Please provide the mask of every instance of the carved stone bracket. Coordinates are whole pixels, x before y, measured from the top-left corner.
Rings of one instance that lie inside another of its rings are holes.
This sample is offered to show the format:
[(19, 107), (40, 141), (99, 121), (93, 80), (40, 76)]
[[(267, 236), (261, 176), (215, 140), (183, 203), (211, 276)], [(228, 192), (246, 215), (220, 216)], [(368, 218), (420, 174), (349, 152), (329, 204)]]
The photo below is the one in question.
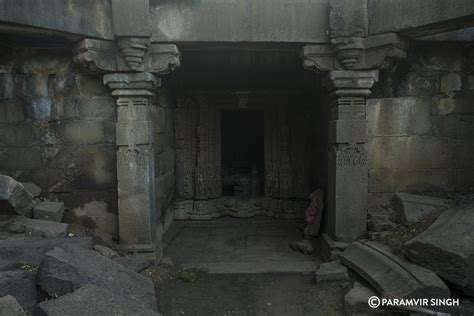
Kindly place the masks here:
[(318, 72), (324, 72), (334, 70), (357, 70), (380, 69), (394, 70), (398, 62), (406, 57), (407, 42), (394, 33), (390, 33), (362, 38), (358, 37), (336, 38), (331, 40), (331, 45), (308, 45), (303, 47), (302, 53), (302, 57), (304, 61), (304, 67), (310, 70)]
[(113, 72), (147, 72), (159, 75), (167, 74), (180, 66), (180, 52), (176, 45), (172, 44), (161, 44), (149, 43), (148, 38), (132, 37), (119, 38), (117, 42), (92, 39), (85, 39), (76, 44), (73, 51), (74, 55), (74, 61), (83, 66), (87, 71), (104, 73)]

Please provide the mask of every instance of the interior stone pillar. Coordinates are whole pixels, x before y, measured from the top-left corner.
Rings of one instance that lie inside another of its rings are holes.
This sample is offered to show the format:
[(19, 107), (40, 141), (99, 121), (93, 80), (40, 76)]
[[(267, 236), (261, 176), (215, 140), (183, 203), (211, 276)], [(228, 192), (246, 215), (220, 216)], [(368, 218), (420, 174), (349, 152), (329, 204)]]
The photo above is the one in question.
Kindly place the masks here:
[(368, 191), (368, 174), (366, 140), (367, 142), (366, 125), (366, 99), (370, 94), (370, 89), (378, 79), (378, 71), (330, 71), (323, 84), (330, 90), (329, 101), (330, 110), (329, 127), (328, 170), (327, 205), (327, 232), (338, 241), (352, 242), (362, 236), (366, 230), (367, 203)]
[(150, 99), (155, 95), (155, 90), (159, 85), (160, 79), (151, 73), (143, 72), (141, 73), (121, 73), (107, 74), (103, 76), (104, 83), (112, 89), (112, 95), (117, 98), (117, 116), (116, 133), (117, 155), (118, 198), (119, 218), (119, 233), (121, 245), (126, 249), (144, 251), (155, 251), (156, 244), (156, 228), (157, 220), (156, 216), (154, 180), (155, 176), (154, 155), (153, 119), (150, 107)]

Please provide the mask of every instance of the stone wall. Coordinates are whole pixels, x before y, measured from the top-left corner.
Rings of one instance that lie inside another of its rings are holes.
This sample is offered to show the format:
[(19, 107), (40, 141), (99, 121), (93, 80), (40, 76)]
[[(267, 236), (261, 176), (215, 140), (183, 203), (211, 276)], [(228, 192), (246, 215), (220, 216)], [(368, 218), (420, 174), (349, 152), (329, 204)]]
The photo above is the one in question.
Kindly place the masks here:
[(103, 85), (101, 76), (92, 76), (82, 72), (72, 61), (71, 50), (35, 50), (27, 49), (15, 51), (4, 49), (0, 53), (1, 57), (0, 92), (0, 173), (9, 175), (23, 182), (33, 182), (41, 187), (43, 196), (54, 199), (63, 200), (70, 211), (65, 219), (78, 221), (90, 227), (96, 227), (114, 234), (117, 234), (116, 157), (115, 135), (116, 105), (107, 88)]
[(461, 191), (474, 189), (474, 76), (469, 73), (467, 48), (445, 46), (430, 46), (412, 47), (407, 58), (394, 73), (381, 73), (379, 82), (375, 89), (372, 99), (368, 100), (367, 107), (369, 146), (371, 154), (369, 168), (369, 190), (373, 197), (379, 194), (400, 191)]
[(170, 92), (165, 88), (160, 88), (156, 102), (152, 109), (155, 117), (155, 184), (156, 196), (157, 218), (161, 220), (162, 225), (158, 225), (158, 230), (166, 232), (174, 221), (174, 210), (171, 206), (175, 195), (175, 150), (174, 127), (174, 100)]

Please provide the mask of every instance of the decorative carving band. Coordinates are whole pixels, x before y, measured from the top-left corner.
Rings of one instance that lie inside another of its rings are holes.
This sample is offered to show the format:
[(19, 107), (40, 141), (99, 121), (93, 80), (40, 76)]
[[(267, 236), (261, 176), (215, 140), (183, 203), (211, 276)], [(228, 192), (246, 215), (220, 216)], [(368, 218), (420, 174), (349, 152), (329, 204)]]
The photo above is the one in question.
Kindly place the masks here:
[(349, 146), (335, 151), (336, 157), (336, 163), (337, 167), (360, 167), (367, 166), (367, 152), (364, 147), (356, 146)]

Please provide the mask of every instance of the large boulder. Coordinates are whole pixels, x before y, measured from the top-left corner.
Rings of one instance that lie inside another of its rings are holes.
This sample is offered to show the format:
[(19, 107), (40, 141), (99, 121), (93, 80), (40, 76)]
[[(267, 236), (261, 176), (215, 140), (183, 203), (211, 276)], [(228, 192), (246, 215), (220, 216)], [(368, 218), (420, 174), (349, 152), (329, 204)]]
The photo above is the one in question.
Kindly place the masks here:
[(23, 184), (8, 176), (4, 175), (0, 175), (0, 212), (5, 212), (12, 213), (28, 217), (32, 217), (32, 209), (34, 205), (34, 200), (32, 195), (23, 185)]
[(392, 203), (394, 208), (403, 224), (411, 225), (419, 221), (422, 217), (422, 216), (434, 211), (439, 210), (445, 209), (452, 205), (452, 201), (447, 199), (436, 197), (424, 195), (403, 193), (397, 193), (393, 198)]
[(63, 245), (54, 249), (47, 253), (40, 266), (37, 279), (38, 285), (52, 297), (56, 297), (71, 293), (83, 286), (89, 284), (96, 285), (133, 301), (143, 308), (157, 311), (155, 292), (153, 282), (148, 278), (128, 269), (117, 263), (103, 256), (95, 251), (67, 245)]
[(149, 309), (145, 309), (134, 301), (100, 287), (93, 285), (86, 285), (70, 294), (64, 295), (57, 299), (46, 301), (39, 304), (35, 311), (35, 315), (42, 316), (84, 316), (123, 315), (146, 316), (159, 316), (160, 314)]
[(67, 233), (68, 224), (48, 221), (49, 220), (41, 220), (22, 217), (18, 216), (12, 223), (10, 226), (10, 231), (15, 232), (27, 233), (31, 235), (48, 238), (66, 237)]
[(391, 254), (389, 250), (380, 245), (370, 242), (353, 242), (339, 257), (341, 262), (347, 266), (368, 282), (382, 296), (392, 296), (403, 298), (450, 298), (450, 292), (448, 288), (440, 278), (433, 272), (400, 259)]
[(402, 248), (403, 253), (411, 260), (420, 265), (430, 269), (447, 281), (463, 290), (467, 295), (474, 296), (474, 203), (472, 203), (445, 210), (438, 218), (426, 231), (404, 244)]
[(0, 272), (0, 297), (10, 295), (14, 297), (19, 303), (19, 304), (25, 308), (32, 308), (36, 304), (37, 294), (35, 279), (36, 274), (35, 271), (19, 270), (13, 271), (4, 271)]
[(26, 316), (26, 314), (23, 309), (17, 301), (13, 296), (7, 295), (8, 296), (0, 297), (0, 315), (11, 316)]
[(33, 267), (38, 267), (48, 251), (65, 244), (74, 245), (88, 249), (92, 249), (92, 238), (88, 237), (78, 238), (58, 238), (50, 239), (31, 237), (23, 237), (19, 238), (11, 238), (3, 240), (0, 240), (0, 271), (13, 270), (21, 268), (21, 263), (25, 263)]

